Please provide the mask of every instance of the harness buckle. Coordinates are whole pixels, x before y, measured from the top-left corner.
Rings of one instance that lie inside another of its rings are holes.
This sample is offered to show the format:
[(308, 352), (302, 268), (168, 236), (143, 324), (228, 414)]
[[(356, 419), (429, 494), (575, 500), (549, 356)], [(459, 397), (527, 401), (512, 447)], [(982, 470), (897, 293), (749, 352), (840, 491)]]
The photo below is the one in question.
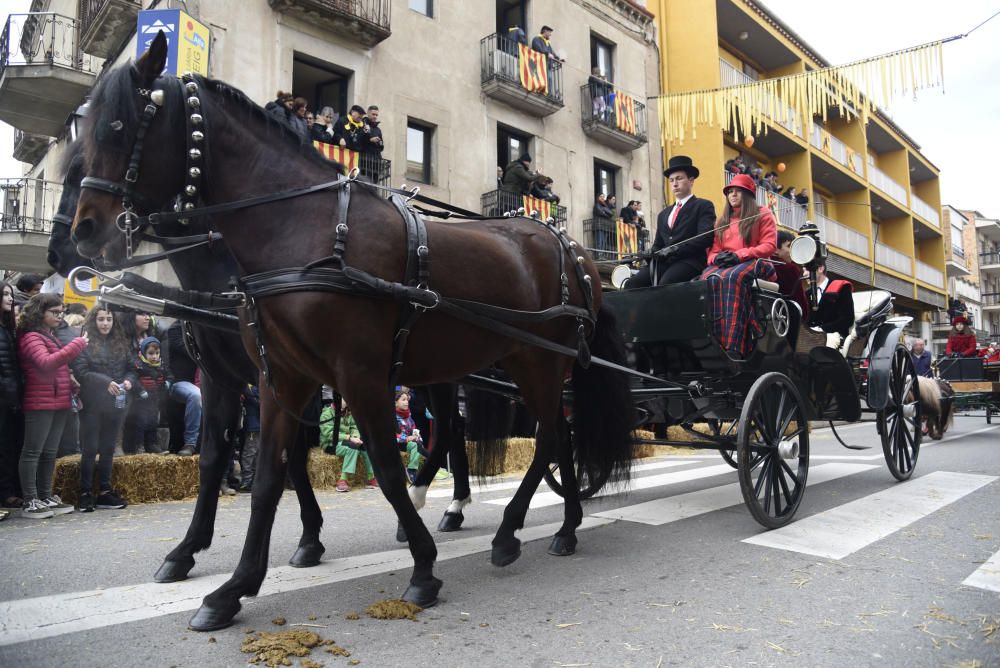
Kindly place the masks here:
[(410, 303), (413, 308), (422, 312), (433, 310), (435, 308), (440, 304), (441, 298), (439, 294), (425, 288), (421, 288), (424, 292), (433, 296), (434, 300), (433, 304), (427, 305), (412, 301)]
[(127, 170), (124, 178), (126, 182), (131, 183), (136, 183), (138, 178), (138, 169), (134, 167), (127, 168)]

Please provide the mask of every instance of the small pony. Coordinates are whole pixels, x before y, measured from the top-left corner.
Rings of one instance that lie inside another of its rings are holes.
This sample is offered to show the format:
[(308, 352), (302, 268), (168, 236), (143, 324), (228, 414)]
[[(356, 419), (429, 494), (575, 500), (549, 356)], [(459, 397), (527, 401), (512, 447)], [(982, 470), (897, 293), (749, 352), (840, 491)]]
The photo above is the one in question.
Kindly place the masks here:
[(925, 377), (918, 377), (921, 405), (927, 420), (927, 433), (933, 440), (941, 440), (944, 434), (951, 426), (953, 422), (953, 409), (955, 393), (949, 382), (945, 380)]

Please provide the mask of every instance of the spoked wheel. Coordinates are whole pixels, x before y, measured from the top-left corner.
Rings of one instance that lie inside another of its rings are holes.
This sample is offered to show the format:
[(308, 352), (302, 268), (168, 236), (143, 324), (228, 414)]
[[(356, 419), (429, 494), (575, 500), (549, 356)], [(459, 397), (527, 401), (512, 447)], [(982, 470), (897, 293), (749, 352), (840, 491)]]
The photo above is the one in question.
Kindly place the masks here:
[[(580, 500), (588, 499), (604, 486), (607, 476), (602, 476), (599, 472), (590, 470), (574, 458), (574, 468), (579, 491)], [(544, 480), (551, 490), (560, 496), (565, 497), (558, 461), (549, 465), (544, 474)], [(562, 426), (565, 431), (564, 437), (572, 440), (573, 434), (572, 426), (565, 419)]]
[[(708, 423), (714, 436), (733, 436), (738, 423), (734, 421), (727, 423), (723, 429), (723, 423), (719, 420), (710, 420)], [(720, 448), (719, 452), (725, 462), (735, 469), (738, 469), (737, 456), (737, 452), (734, 445), (734, 449)]]
[(916, 380), (915, 368), (910, 355), (904, 346), (898, 345), (895, 350), (891, 361), (888, 402), (885, 408), (877, 413), (878, 431), (881, 439), (885, 460), (892, 475), (898, 480), (903, 481), (911, 477), (917, 461), (922, 437), (922, 413), (920, 405), (919, 386)]
[(793, 382), (782, 373), (772, 372), (763, 375), (754, 382), (743, 404), (737, 435), (737, 465), (742, 493), (745, 502), (753, 517), (763, 526), (770, 529), (779, 528), (791, 521), (803, 497), (807, 479), (809, 460), (808, 424), (801, 397)]

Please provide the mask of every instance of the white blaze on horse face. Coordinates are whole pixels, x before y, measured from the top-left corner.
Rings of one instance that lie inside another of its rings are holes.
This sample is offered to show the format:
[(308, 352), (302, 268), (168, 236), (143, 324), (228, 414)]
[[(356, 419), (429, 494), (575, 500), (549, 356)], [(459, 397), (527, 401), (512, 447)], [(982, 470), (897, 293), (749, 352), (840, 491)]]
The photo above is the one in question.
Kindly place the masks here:
[(408, 492), (415, 509), (419, 511), (425, 505), (428, 486), (411, 486), (408, 490)]
[(460, 513), (464, 507), (471, 504), (471, 495), (463, 499), (456, 499), (451, 502), (448, 507), (447, 510), (448, 513)]

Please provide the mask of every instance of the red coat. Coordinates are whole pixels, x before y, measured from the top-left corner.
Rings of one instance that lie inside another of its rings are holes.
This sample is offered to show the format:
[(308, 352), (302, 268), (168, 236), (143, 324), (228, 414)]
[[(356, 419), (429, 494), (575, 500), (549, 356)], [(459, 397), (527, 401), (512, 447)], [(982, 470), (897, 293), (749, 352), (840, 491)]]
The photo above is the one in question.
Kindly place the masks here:
[(21, 367), (24, 375), (24, 387), (23, 410), (62, 410), (69, 409), (71, 405), (71, 388), (69, 364), (87, 347), (87, 341), (80, 337), (74, 339), (62, 349), (53, 337), (33, 330), (24, 334), (19, 339), (19, 350)]
[(713, 236), (714, 241), (708, 255), (708, 265), (713, 264), (716, 255), (725, 250), (733, 251), (742, 262), (752, 259), (768, 259), (776, 252), (777, 229), (776, 222), (773, 215), (767, 207), (760, 207), (757, 220), (751, 229), (751, 237), (749, 246), (745, 243), (739, 229), (738, 214), (730, 219), (730, 224), (723, 233), (721, 242), (717, 236)]
[(959, 353), (962, 357), (976, 356), (977, 352), (977, 343), (974, 334), (952, 334), (948, 337), (946, 349), (946, 354), (950, 355), (954, 353)]

